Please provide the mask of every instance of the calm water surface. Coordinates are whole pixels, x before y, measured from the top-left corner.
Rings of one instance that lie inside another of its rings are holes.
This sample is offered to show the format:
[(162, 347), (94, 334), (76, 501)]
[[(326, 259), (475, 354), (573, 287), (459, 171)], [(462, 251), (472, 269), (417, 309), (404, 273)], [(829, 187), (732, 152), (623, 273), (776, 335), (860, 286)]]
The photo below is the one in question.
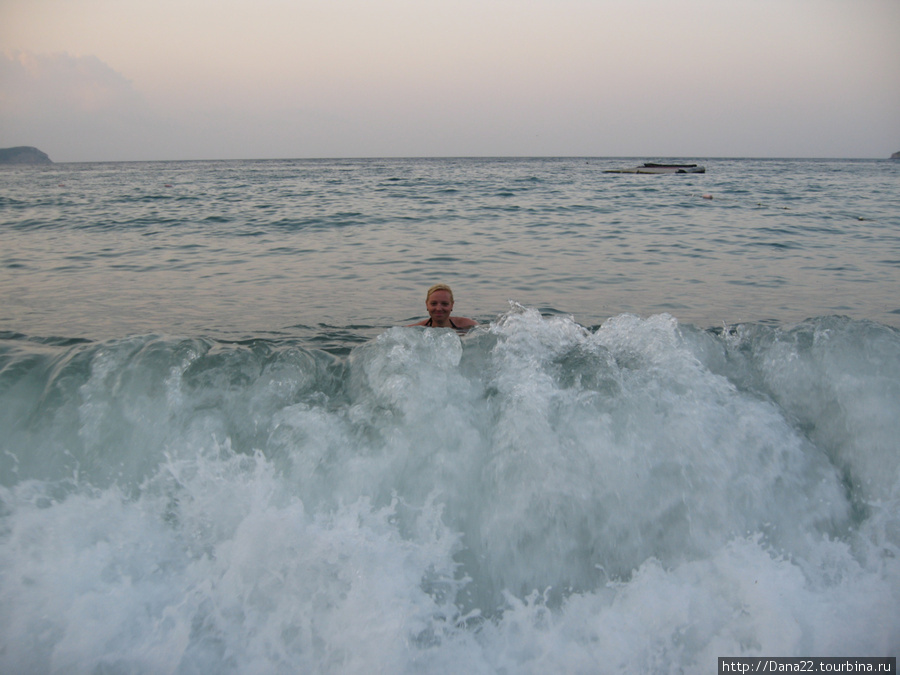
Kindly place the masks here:
[(900, 163), (887, 161), (708, 160), (706, 174), (665, 176), (603, 174), (604, 169), (637, 163), (633, 160), (583, 159), (515, 159), (208, 162), (64, 165), (3, 170), (0, 291), (5, 299), (0, 316), (6, 327), (28, 333), (97, 336), (155, 332), (255, 335), (315, 325), (388, 327), (422, 315), (422, 290), (438, 280), (457, 288), (458, 310), (487, 322), (507, 309), (509, 300), (546, 311), (570, 314), (586, 326), (627, 311), (643, 316), (664, 312), (701, 327), (752, 321), (796, 322), (809, 317), (838, 314), (900, 326), (897, 286), (900, 274)]

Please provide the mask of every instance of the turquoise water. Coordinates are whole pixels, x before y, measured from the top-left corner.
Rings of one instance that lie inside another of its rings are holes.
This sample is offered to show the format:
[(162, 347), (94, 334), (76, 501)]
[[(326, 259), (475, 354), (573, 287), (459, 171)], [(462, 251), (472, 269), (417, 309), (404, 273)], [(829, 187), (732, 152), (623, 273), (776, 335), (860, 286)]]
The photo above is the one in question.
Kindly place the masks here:
[[(644, 176), (602, 174), (635, 159), (469, 160), (459, 159), (55, 165), (49, 168), (4, 170), (0, 204), (0, 669), (5, 673), (372, 673), (712, 673), (720, 656), (896, 656), (900, 650), (900, 326), (897, 162), (707, 160), (704, 175)], [(424, 289), (438, 280), (456, 291), (458, 312), (483, 324), (468, 334), (399, 327), (424, 315)]]

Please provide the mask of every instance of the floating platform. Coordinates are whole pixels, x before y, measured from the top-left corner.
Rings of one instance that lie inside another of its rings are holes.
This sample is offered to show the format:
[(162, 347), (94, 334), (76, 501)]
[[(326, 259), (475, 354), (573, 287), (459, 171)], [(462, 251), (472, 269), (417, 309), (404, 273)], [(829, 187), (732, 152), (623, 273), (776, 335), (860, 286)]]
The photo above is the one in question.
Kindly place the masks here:
[(684, 173), (705, 173), (705, 167), (695, 164), (668, 164), (646, 163), (641, 166), (630, 168), (605, 170), (604, 173), (621, 173), (644, 174), (661, 174)]

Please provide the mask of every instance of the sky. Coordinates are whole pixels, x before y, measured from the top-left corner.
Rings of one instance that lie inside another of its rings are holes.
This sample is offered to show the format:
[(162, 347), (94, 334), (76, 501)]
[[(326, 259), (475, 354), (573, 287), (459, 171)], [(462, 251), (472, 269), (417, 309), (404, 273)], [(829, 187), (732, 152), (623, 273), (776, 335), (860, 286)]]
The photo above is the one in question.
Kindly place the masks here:
[(884, 158), (900, 149), (900, 0), (153, 0), (0, 0), (0, 147), (35, 145), (56, 161), (106, 161), (371, 157), (568, 156), (674, 158), (749, 157)]

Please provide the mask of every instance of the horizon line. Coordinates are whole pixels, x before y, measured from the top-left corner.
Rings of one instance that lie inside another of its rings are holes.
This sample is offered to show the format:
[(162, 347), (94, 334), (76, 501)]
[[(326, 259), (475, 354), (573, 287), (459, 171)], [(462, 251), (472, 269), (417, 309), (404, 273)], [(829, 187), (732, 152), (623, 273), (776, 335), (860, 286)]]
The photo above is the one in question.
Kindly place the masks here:
[[(67, 160), (51, 160), (51, 164), (147, 163), (208, 162), (324, 161), (423, 160), (611, 160), (676, 160), (680, 161), (691, 160), (710, 161), (715, 160), (808, 161), (897, 161), (895, 157), (787, 156), (754, 156), (750, 155), (738, 156), (643, 155), (526, 155), (365, 155), (353, 156), (349, 155), (294, 157), (236, 157), (173, 159), (107, 159)], [(47, 166), (47, 164), (10, 163), (4, 166)], [(36, 146), (9, 146), (11, 148)]]

